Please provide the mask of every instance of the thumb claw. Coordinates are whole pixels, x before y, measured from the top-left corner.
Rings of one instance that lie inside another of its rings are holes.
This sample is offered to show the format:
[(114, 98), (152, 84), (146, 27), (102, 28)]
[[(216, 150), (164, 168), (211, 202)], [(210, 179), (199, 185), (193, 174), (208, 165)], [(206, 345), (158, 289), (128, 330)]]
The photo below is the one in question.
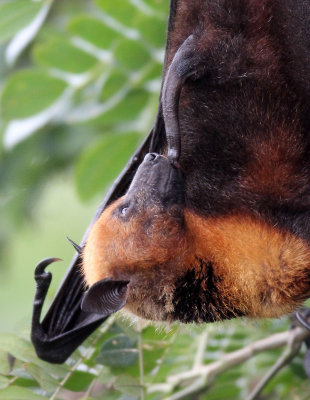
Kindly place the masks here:
[(66, 237), (68, 241), (72, 244), (76, 251), (80, 254), (82, 253), (82, 248), (72, 240), (68, 237)]

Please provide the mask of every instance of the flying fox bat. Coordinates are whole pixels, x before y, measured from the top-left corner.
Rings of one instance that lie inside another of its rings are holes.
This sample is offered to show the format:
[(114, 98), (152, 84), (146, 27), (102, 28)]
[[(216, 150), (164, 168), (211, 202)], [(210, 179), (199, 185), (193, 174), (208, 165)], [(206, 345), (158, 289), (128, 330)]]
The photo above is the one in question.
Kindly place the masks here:
[(163, 80), (157, 117), (152, 132), (131, 160), (101, 206), (74, 259), (67, 276), (43, 322), (39, 322), (42, 306), (51, 278), (44, 268), (55, 259), (43, 260), (36, 269), (37, 290), (33, 315), (32, 340), (40, 357), (52, 362), (63, 362), (84, 339), (112, 313), (124, 307), (132, 313), (150, 320), (192, 322), (212, 322), (241, 316), (254, 317), (276, 317), (292, 311), (310, 296), (310, 160), (309, 156), (310, 134), (309, 98), (310, 94), (310, 1), (300, 0), (171, 0)]

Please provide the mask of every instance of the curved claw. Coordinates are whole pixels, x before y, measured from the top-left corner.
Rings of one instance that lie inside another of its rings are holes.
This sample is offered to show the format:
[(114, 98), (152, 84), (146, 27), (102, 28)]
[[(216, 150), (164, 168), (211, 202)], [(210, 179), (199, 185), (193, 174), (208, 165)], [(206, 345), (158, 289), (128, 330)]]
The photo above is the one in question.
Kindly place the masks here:
[(59, 258), (50, 257), (52, 258), (48, 258), (44, 259), (38, 263), (35, 269), (35, 274), (34, 274), (36, 281), (38, 277), (39, 278), (40, 278), (45, 275), (50, 275), (50, 273), (45, 271), (45, 268), (52, 263), (58, 261), (63, 261)]
[[(301, 325), (306, 329), (310, 331), (310, 326), (309, 321), (308, 323), (306, 319), (298, 310), (295, 314), (296, 318)], [(306, 314), (309, 314), (309, 310), (308, 313)]]
[(82, 252), (82, 247), (81, 247), (68, 237), (66, 237), (67, 239), (73, 246), (78, 253), (79, 254), (83, 253)]
[(34, 301), (33, 305), (32, 324), (32, 340), (35, 341), (39, 338), (45, 336), (45, 333), (40, 323), (40, 318), (43, 305), (44, 301), (52, 279), (52, 275), (50, 272), (46, 272), (45, 269), (47, 266), (56, 261), (62, 260), (58, 258), (47, 258), (38, 263), (35, 269), (35, 273), (36, 289)]

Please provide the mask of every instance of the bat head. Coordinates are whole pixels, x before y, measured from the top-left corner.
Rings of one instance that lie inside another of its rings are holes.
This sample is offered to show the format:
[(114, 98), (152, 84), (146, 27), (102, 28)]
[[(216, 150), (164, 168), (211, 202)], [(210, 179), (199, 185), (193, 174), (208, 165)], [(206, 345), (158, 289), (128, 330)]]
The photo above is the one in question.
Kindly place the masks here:
[(240, 213), (235, 213), (214, 217), (201, 217), (185, 207), (184, 192), (184, 180), (181, 171), (171, 165), (167, 158), (149, 153), (139, 168), (126, 194), (108, 207), (92, 227), (83, 251), (83, 270), (89, 289), (81, 306), (85, 310), (106, 316), (124, 307), (131, 312), (145, 319), (167, 321), (179, 320), (185, 322), (210, 322), (244, 315), (258, 317), (278, 316), (290, 311), (309, 295), (309, 246), (289, 232), (278, 228), (256, 216)]
[(181, 170), (174, 167), (166, 157), (155, 154), (148, 154), (139, 168), (126, 194), (108, 207), (94, 224), (89, 234), (83, 252), (83, 270), (86, 282), (90, 287), (84, 299), (82, 308), (88, 311), (106, 315), (118, 310), (126, 304), (126, 308), (136, 314), (149, 319), (166, 319), (169, 312), (169, 298), (175, 274), (184, 264), (183, 260), (187, 255), (188, 244), (184, 232), (184, 180)]

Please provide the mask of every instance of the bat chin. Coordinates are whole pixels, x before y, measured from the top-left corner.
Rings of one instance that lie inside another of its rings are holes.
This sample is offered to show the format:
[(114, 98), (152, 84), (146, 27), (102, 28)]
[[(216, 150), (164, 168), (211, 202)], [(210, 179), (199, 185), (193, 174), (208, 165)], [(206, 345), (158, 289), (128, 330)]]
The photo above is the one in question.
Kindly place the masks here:
[(173, 320), (170, 313), (165, 311), (165, 307), (162, 307), (152, 302), (147, 302), (149, 303), (139, 304), (135, 303), (135, 304), (126, 305), (123, 310), (124, 315), (129, 317), (129, 318), (134, 320), (138, 317), (144, 320), (158, 322), (172, 322)]
[(167, 277), (161, 282), (155, 279), (152, 281), (147, 281), (143, 279), (129, 286), (127, 301), (123, 311), (131, 317), (136, 316), (146, 320), (171, 323), (173, 322), (192, 323), (212, 322), (229, 318), (237, 314), (227, 313), (223, 309), (223, 304), (216, 304), (211, 294), (204, 291), (201, 285), (201, 281), (196, 279), (195, 274), (187, 273), (178, 276), (174, 276), (174, 280), (170, 282), (171, 276)]
[[(212, 322), (244, 316), (244, 310), (239, 309), (234, 301), (228, 297), (223, 299), (222, 289), (219, 285), (220, 281), (214, 274), (214, 269), (212, 264), (199, 259), (199, 265), (192, 268), (179, 267), (175, 266), (160, 270), (155, 268), (153, 276), (146, 277), (142, 275), (136, 278), (129, 286), (128, 294), (125, 309), (132, 314), (147, 320), (170, 323), (177, 321), (184, 323), (195, 323)], [(168, 275), (166, 270), (170, 270)], [(173, 275), (170, 271), (174, 271)]]
[(174, 277), (166, 275), (164, 270), (160, 270), (158, 276), (155, 271), (147, 277), (142, 274), (135, 277), (129, 285), (126, 304), (123, 310), (130, 315), (134, 315), (146, 320), (166, 322), (164, 321), (170, 322), (174, 320), (172, 315), (173, 309)]

